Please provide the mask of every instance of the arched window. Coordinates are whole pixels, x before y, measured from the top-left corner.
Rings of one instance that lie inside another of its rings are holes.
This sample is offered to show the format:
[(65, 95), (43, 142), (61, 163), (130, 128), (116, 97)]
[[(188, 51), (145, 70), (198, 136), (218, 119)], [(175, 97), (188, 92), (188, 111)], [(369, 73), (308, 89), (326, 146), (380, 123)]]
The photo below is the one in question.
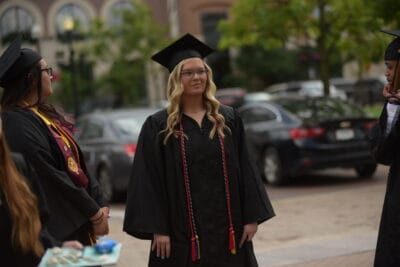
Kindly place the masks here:
[(107, 16), (107, 25), (111, 27), (118, 27), (122, 25), (122, 15), (125, 10), (134, 10), (134, 7), (130, 0), (120, 0), (111, 6)]
[(65, 40), (71, 36), (75, 39), (79, 39), (83, 38), (85, 33), (89, 30), (90, 25), (89, 24), (89, 19), (87, 15), (82, 8), (74, 4), (67, 4), (62, 6), (57, 13), (56, 18), (56, 31), (57, 35), (60, 40)]
[(22, 33), (25, 40), (32, 40), (34, 39), (32, 35), (32, 29), (35, 24), (35, 20), (31, 13), (27, 10), (19, 6), (14, 6), (5, 10), (0, 16), (0, 35), (2, 42), (8, 42), (14, 39), (18, 33)]

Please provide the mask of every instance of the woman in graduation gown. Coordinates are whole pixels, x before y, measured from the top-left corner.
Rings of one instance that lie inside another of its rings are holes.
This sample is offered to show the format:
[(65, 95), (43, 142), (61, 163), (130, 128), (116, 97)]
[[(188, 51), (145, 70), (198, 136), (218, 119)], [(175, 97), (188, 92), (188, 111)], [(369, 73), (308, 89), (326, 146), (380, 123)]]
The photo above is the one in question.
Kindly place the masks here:
[(45, 200), (49, 211), (46, 226), (51, 235), (58, 241), (77, 240), (85, 245), (89, 245), (96, 241), (94, 236), (108, 234), (108, 209), (105, 205), (99, 186), (96, 180), (87, 175), (81, 151), (71, 135), (72, 124), (67, 121), (63, 115), (45, 101), (52, 93), (51, 81), (52, 77), (52, 70), (41, 56), (31, 49), (21, 47), (21, 38), (17, 37), (10, 45), (0, 58), (0, 86), (4, 88), (1, 100), (3, 127), (6, 140), (11, 150), (22, 154), (27, 161), (31, 164), (37, 173), (38, 181), (43, 190)]
[(372, 132), (372, 148), (378, 162), (385, 165), (390, 165), (389, 174), (379, 230), (374, 263), (374, 267), (395, 267), (400, 266), (400, 174), (400, 155), (398, 152), (400, 145), (400, 122), (399, 118), (400, 106), (400, 30), (395, 31), (382, 31), (396, 37), (388, 46), (385, 52), (384, 58), (386, 67), (385, 75), (389, 83), (383, 88), (383, 94), (387, 99), (378, 123)]
[(151, 58), (169, 69), (168, 93), (169, 107), (149, 117), (143, 125), (136, 150), (131, 179), (129, 184), (124, 223), (124, 232), (139, 238), (152, 240), (149, 266), (195, 266), (214, 267), (257, 266), (251, 241), (257, 230), (257, 225), (274, 216), (273, 210), (260, 177), (247, 152), (242, 122), (239, 116), (232, 108), (220, 105), (214, 96), (216, 87), (212, 80), (212, 70), (202, 59), (213, 50), (189, 34), (187, 34)]

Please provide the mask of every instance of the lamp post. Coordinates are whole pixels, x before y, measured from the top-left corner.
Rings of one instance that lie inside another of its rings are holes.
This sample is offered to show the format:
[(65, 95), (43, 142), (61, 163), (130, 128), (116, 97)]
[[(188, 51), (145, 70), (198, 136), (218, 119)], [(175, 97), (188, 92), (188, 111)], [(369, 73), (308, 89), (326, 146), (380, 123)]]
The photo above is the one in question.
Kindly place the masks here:
[(79, 102), (77, 90), (76, 73), (76, 66), (74, 56), (75, 52), (73, 46), (73, 39), (74, 21), (72, 17), (66, 17), (64, 20), (63, 24), (63, 28), (64, 28), (67, 40), (69, 52), (69, 61), (70, 73), (71, 87), (73, 106), (73, 110), (75, 118), (79, 115), (78, 100)]

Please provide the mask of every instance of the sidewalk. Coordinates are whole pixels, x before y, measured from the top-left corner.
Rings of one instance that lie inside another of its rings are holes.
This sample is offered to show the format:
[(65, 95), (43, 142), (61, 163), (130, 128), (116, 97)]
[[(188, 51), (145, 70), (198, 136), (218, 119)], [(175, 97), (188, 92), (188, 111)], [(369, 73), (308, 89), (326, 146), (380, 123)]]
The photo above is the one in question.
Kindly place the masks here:
[[(385, 188), (384, 184), (356, 187), (351, 189), (326, 193), (318, 193), (302, 196), (273, 200), (272, 202), (277, 216), (269, 221), (261, 225), (254, 241), (255, 251), (260, 267), (347, 267), (370, 267), (372, 264)], [(123, 208), (111, 210), (111, 230), (110, 237), (119, 240), (123, 245), (120, 259), (117, 267), (146, 267), (149, 248), (149, 242), (144, 241), (133, 238), (122, 232)]]
[(321, 260), (292, 265), (286, 265), (283, 267), (372, 267), (374, 255), (374, 251), (365, 251), (367, 252), (362, 252), (354, 254), (342, 256), (335, 257)]

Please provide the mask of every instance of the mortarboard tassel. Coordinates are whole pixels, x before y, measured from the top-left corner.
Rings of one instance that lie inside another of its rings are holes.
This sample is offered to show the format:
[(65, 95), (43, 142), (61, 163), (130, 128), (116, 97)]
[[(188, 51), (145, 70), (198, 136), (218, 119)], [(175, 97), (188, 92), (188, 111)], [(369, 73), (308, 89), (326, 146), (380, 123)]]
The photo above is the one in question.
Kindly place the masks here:
[(234, 231), (232, 226), (230, 226), (229, 229), (229, 249), (231, 253), (231, 254), (236, 255), (236, 249), (235, 238)]

